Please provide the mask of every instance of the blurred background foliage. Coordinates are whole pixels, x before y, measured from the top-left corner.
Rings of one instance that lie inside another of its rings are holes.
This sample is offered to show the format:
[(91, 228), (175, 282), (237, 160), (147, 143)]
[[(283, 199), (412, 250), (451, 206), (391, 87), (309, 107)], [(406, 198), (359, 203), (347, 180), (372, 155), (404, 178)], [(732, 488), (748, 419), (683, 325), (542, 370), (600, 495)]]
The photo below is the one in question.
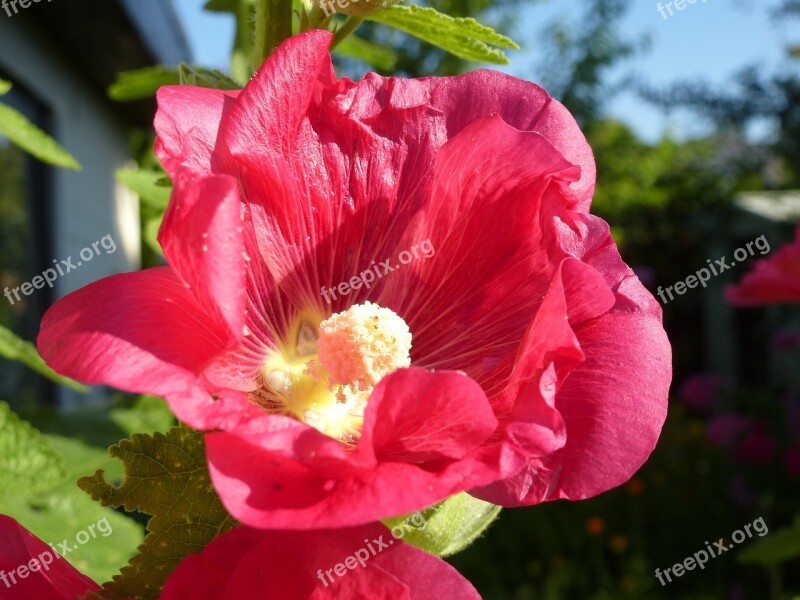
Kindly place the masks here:
[[(552, 503), (528, 509), (507, 510), (478, 543), (449, 559), (489, 600), (632, 599), (791, 599), (800, 593), (800, 525), (794, 526), (800, 507), (800, 307), (786, 306), (734, 312), (724, 340), (706, 327), (712, 313), (722, 309), (722, 285), (741, 276), (743, 269), (721, 276), (701, 293), (684, 296), (664, 307), (666, 328), (673, 344), (675, 373), (669, 419), (653, 458), (628, 484), (589, 501)], [(622, 255), (650, 290), (673, 284), (757, 235), (734, 200), (743, 192), (800, 189), (800, 80), (790, 72), (767, 76), (754, 64), (717, 90), (703, 81), (685, 81), (666, 89), (650, 89), (629, 76), (611, 78), (630, 57), (647, 50), (648, 39), (632, 39), (620, 24), (630, 4), (623, 0), (583, 0), (583, 11), (572, 24), (548, 23), (535, 38), (547, 51), (538, 79), (576, 115), (596, 155), (599, 179), (592, 211), (609, 222)], [(0, 496), (0, 511), (26, 515), (33, 530), (51, 540), (63, 538), (110, 511), (91, 504), (74, 486), (68, 491), (63, 483), (109, 463), (104, 448), (135, 431), (162, 431), (173, 422), (160, 400), (119, 396), (110, 410), (65, 415), (26, 402), (25, 375), (9, 374), (0, 380), (0, 390), (23, 416), (43, 432), (43, 440), (64, 457), (63, 474), (48, 494)], [(339, 74), (358, 75), (367, 64), (382, 73), (415, 76), (456, 74), (476, 66), (411, 36), (367, 20), (357, 31), (358, 41), (341, 47), (336, 59)], [(662, 110), (688, 109), (712, 126), (708, 136), (681, 141), (667, 134), (655, 142), (645, 142), (623, 123), (607, 118), (603, 108), (620, 89), (636, 87), (643, 101)], [(155, 235), (169, 195), (169, 184), (152, 153), (152, 131), (134, 133), (130, 142), (140, 166), (118, 173), (118, 178), (140, 196), (145, 267), (162, 261)], [(0, 144), (0, 242), (5, 266), (24, 263), (14, 198), (20, 195), (20, 151)], [(662, 587), (654, 575), (762, 516), (770, 535), (748, 539), (732, 551)], [(91, 576), (107, 577), (141, 539), (142, 529), (137, 519), (115, 514), (115, 526), (129, 533), (110, 537), (108, 544), (87, 546), (80, 563)], [(435, 0), (429, 3), (448, 15), (473, 17), (506, 33), (522, 0)], [(6, 303), (0, 303), (1, 322), (29, 340), (35, 336), (35, 324), (21, 322)], [(248, 0), (211, 0), (210, 10), (233, 12), (243, 24), (251, 17)], [(715, 363), (715, 348), (739, 347), (732, 370)], [(240, 46), (248, 41), (238, 35), (230, 75), (237, 80), (247, 58)], [(790, 223), (770, 224), (772, 250), (793, 233)], [(776, 19), (800, 18), (800, 2), (785, 0), (775, 14)], [(771, 135), (754, 142), (746, 133), (753, 122), (767, 123)], [(137, 78), (138, 94), (150, 94), (153, 80)], [(113, 97), (125, 99), (124, 86), (112, 89)], [(787, 56), (799, 56), (798, 48), (786, 48)], [(210, 73), (196, 72), (200, 85)], [(158, 75), (174, 81), (177, 72)]]

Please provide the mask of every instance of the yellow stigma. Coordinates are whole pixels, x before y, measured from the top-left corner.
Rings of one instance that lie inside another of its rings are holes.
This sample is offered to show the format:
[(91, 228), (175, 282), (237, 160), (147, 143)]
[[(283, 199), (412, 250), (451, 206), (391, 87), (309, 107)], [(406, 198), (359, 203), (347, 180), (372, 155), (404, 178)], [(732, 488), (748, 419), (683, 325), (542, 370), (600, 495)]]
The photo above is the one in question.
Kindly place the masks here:
[(267, 357), (260, 376), (259, 389), (252, 393), (253, 400), (269, 412), (285, 414), (303, 421), (330, 436), (354, 444), (359, 437), (367, 400), (374, 387), (381, 379), (399, 368), (410, 366), (411, 334), (405, 320), (389, 309), (367, 302), (352, 307), (321, 322), (309, 315), (300, 316), (288, 333), (289, 339)]

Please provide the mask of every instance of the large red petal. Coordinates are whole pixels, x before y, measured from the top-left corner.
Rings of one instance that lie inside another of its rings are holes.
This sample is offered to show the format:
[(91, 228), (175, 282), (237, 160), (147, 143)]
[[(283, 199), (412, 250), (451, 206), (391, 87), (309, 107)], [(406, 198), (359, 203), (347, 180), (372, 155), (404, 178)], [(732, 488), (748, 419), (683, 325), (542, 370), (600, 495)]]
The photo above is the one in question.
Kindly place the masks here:
[(245, 421), (253, 408), (237, 395), (227, 394), (215, 401), (201, 383), (200, 376), (205, 365), (226, 347), (228, 331), (209, 317), (169, 267), (160, 267), (139, 272), (117, 275), (100, 280), (66, 296), (49, 309), (43, 318), (38, 339), (39, 351), (47, 363), (57, 372), (90, 384), (102, 384), (137, 393), (147, 393), (166, 397), (179, 418), (198, 428), (221, 426), (221, 420), (209, 418), (212, 413), (225, 414), (225, 421)]
[(11, 517), (0, 515), (0, 597), (4, 600), (74, 600), (91, 591), (98, 591), (101, 587), (82, 574), (44, 542), (40, 540)]
[[(338, 442), (306, 426), (281, 417), (269, 416), (233, 431), (206, 434), (207, 449), (212, 480), (228, 510), (241, 522), (260, 528), (304, 528), (350, 526), (408, 513), (431, 505), (451, 495), (509, 476), (517, 471), (523, 464), (502, 460), (505, 444), (500, 444), (491, 452), (479, 451), (478, 445), (491, 433), (496, 424), (483, 391), (465, 376), (452, 373), (427, 373), (418, 369), (409, 369), (409, 376), (400, 371), (391, 375), (382, 392), (368, 404), (364, 435), (354, 451), (348, 451)], [(396, 429), (377, 425), (382, 415), (396, 424)], [(460, 409), (477, 420), (474, 424), (461, 419)], [(425, 416), (432, 431), (419, 429)], [(401, 384), (412, 385), (410, 392), (403, 392)], [(452, 405), (452, 399), (460, 399), (463, 407)]]
[(479, 385), (464, 374), (453, 372), (430, 372), (417, 368), (400, 369), (382, 380), (371, 395), (366, 412), (361, 444), (372, 445), (376, 457), (380, 460), (416, 463), (462, 459), (479, 446), (495, 431), (498, 423), (487, 397)]
[(159, 240), (169, 263), (184, 281), (207, 315), (217, 318), (230, 328), (232, 340), (240, 340), (244, 332), (246, 291), (245, 287), (247, 256), (244, 245), (243, 216), (236, 179), (226, 176), (211, 176), (194, 180), (178, 179), (159, 231)]
[(596, 169), (592, 150), (574, 118), (564, 106), (552, 97), (541, 87), (529, 82), (491, 70), (477, 70), (461, 76), (452, 78), (431, 78), (431, 104), (445, 113), (447, 119), (448, 137), (452, 137), (472, 123), (488, 115), (496, 113), (508, 124), (522, 131), (533, 131), (542, 135), (571, 163), (580, 167), (580, 179), (570, 185), (571, 195), (578, 210), (588, 210), (595, 187)]
[(219, 127), (223, 113), (238, 95), (239, 91), (225, 91), (182, 85), (180, 86), (163, 86), (157, 93), (158, 109), (154, 123), (157, 136), (155, 151), (170, 177), (175, 179), (181, 169), (185, 169), (201, 175), (210, 173), (212, 169), (212, 156), (216, 144)]
[(356, 528), (310, 531), (262, 531), (241, 527), (224, 534), (209, 544), (200, 554), (187, 557), (170, 577), (161, 596), (161, 600), (181, 600), (192, 597), (201, 600), (237, 600), (266, 597), (284, 600), (389, 600), (480, 600), (473, 586), (442, 560), (403, 542), (382, 525), (374, 523)]
[(542, 249), (542, 200), (551, 188), (560, 189), (579, 172), (539, 134), (515, 130), (495, 115), (472, 124), (443, 146), (437, 158), (431, 201), (418, 214), (398, 249), (407, 249), (427, 238), (436, 252), (431, 258), (420, 258), (389, 275), (377, 302), (393, 309), (407, 319), (414, 338), (413, 359), (419, 366), (462, 370), (481, 383), (491, 396), (509, 374), (496, 367), (515, 352), (546, 290), (555, 266)]

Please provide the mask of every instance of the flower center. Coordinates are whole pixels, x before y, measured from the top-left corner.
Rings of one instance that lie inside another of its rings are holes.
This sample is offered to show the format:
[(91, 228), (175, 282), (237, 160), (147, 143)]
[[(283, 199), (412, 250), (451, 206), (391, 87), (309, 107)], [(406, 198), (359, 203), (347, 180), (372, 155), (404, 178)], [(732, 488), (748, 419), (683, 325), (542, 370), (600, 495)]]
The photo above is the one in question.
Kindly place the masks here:
[(380, 380), (397, 369), (410, 365), (411, 334), (405, 320), (389, 309), (367, 302), (354, 306), (323, 321), (316, 328), (302, 316), (290, 331), (291, 343), (283, 345), (268, 357), (262, 370), (259, 389), (252, 395), (255, 402), (271, 412), (288, 415), (303, 421), (327, 435), (348, 443), (356, 443), (360, 434), (365, 407), (371, 392)]

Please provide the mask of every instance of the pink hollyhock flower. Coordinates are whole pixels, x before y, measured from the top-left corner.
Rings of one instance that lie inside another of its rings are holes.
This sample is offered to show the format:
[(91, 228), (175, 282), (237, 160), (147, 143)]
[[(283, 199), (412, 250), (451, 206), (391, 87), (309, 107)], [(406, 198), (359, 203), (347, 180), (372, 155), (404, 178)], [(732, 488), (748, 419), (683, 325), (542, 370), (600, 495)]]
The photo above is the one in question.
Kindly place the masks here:
[(730, 303), (740, 306), (753, 306), (765, 304), (788, 302), (800, 302), (800, 226), (796, 231), (794, 241), (784, 245), (767, 258), (757, 261), (751, 271), (744, 275), (739, 284), (726, 287), (725, 296)]
[(701, 411), (711, 409), (716, 401), (723, 383), (723, 379), (717, 375), (705, 373), (697, 373), (686, 378), (680, 388), (678, 396), (683, 404), (692, 409)]
[(266, 597), (284, 600), (436, 600), (480, 600), (480, 596), (471, 584), (446, 562), (415, 547), (393, 538), (388, 529), (380, 525), (374, 524), (347, 529), (302, 532), (257, 530), (244, 527), (234, 529), (213, 541), (200, 554), (187, 557), (167, 581), (160, 600), (237, 600)]
[(784, 462), (787, 474), (792, 478), (800, 477), (800, 445), (795, 444), (786, 449), (784, 456)]
[(709, 420), (707, 425), (706, 434), (709, 441), (716, 445), (725, 447), (731, 446), (738, 437), (750, 424), (750, 420), (746, 417), (741, 415), (730, 413), (725, 413), (712, 416)]
[(774, 461), (776, 453), (776, 443), (772, 436), (767, 432), (764, 423), (759, 422), (754, 425), (737, 445), (734, 450), (734, 457), (738, 462), (748, 464), (769, 464)]
[[(241, 527), (230, 531), (214, 540), (199, 554), (186, 557), (169, 578), (160, 596), (160, 600), (241, 600), (267, 596), (286, 600), (358, 600), (364, 598), (376, 599), (439, 600), (443, 598), (458, 600), (481, 600), (474, 587), (445, 561), (396, 539), (383, 525), (371, 524), (356, 528), (310, 532), (262, 531)], [(79, 572), (56, 552), (10, 517), (0, 515), (0, 597), (4, 600), (79, 600), (88, 592), (101, 590), (100, 586)]]
[(0, 515), (0, 598), (4, 600), (75, 600), (82, 597), (88, 592), (100, 590), (100, 586), (76, 570), (73, 566), (50, 547), (8, 516)]
[(652, 452), (665, 418), (672, 359), (658, 304), (620, 258), (606, 223), (588, 214), (596, 174), (591, 151), (572, 116), (538, 86), (489, 70), (452, 78), (398, 79), (369, 74), (359, 82), (335, 78), (328, 50), (331, 34), (315, 30), (284, 42), (241, 93), (182, 86), (160, 89), (156, 151), (176, 186), (159, 237), (169, 266), (107, 278), (63, 298), (45, 316), (39, 338), (40, 352), (54, 369), (83, 381), (165, 396), (180, 420), (205, 432), (211, 476), (228, 510), (247, 526), (291, 529), (356, 525), (417, 510), (464, 490), (498, 504), (514, 506), (593, 496), (626, 481)]

